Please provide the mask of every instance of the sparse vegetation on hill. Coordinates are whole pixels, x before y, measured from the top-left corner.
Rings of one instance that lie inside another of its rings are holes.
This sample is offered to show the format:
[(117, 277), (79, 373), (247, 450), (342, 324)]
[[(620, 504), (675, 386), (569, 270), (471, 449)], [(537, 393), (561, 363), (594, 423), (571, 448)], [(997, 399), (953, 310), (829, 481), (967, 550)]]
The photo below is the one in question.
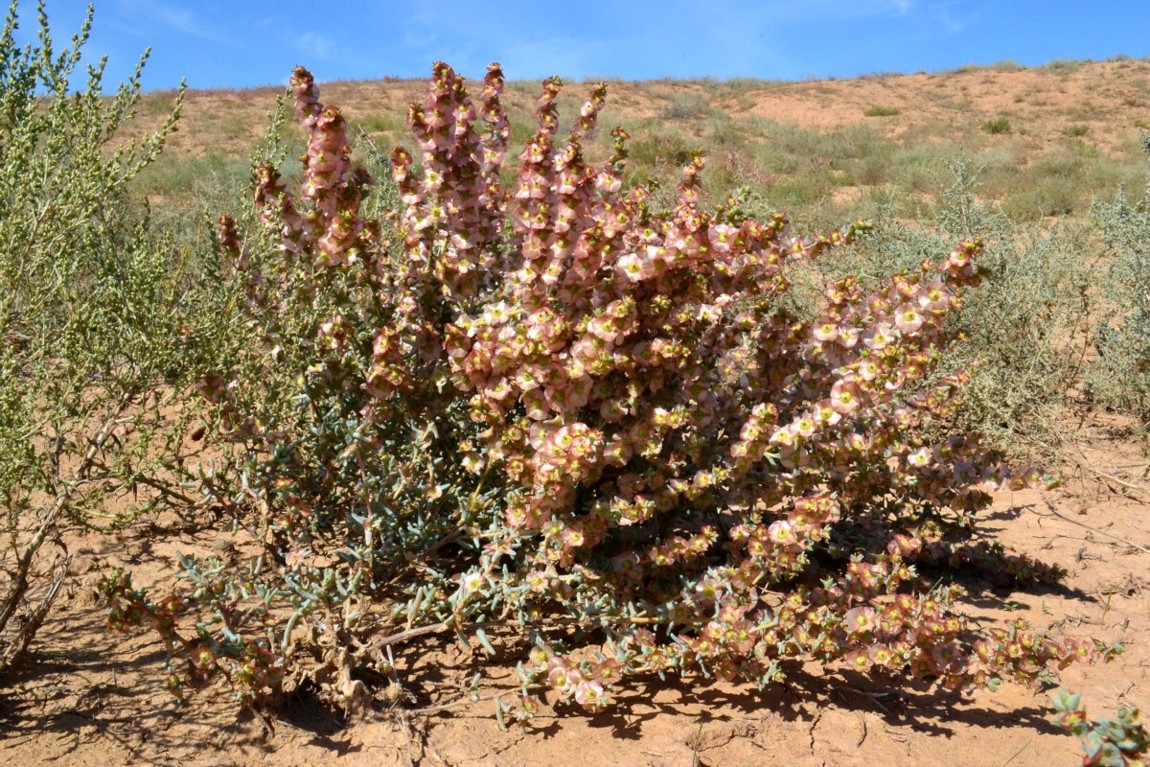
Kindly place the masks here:
[[(980, 193), (1021, 221), (1053, 216), (1088, 218), (1091, 192), (1123, 186), (1141, 192), (1138, 133), (1150, 117), (1150, 60), (1115, 60), (1035, 68), (969, 67), (951, 73), (879, 76), (850, 81), (769, 82), (752, 80), (615, 82), (603, 119), (622, 126), (635, 137), (628, 172), (634, 180), (655, 179), (673, 189), (683, 156), (704, 150), (711, 159), (703, 179), (715, 203), (744, 183), (766, 192), (771, 203), (785, 208), (798, 220), (855, 218), (871, 214), (875, 202), (897, 200), (900, 218), (929, 218), (948, 184), (945, 162), (962, 155), (983, 167)], [(187, 181), (203, 169), (243, 168), (279, 91), (268, 87), (239, 93), (207, 91), (189, 93), (185, 121), (163, 158), (146, 172), (138, 189), (167, 201), (196, 207)], [(360, 128), (382, 147), (409, 141), (403, 119), (408, 102), (418, 97), (421, 83), (401, 80), (325, 83), (325, 91), (351, 115), (353, 137)], [(513, 126), (530, 125), (534, 95), (531, 83), (509, 83), (506, 103)], [(146, 125), (162, 112), (170, 94), (147, 94), (140, 119)], [(600, 161), (611, 154), (610, 138), (604, 133), (587, 143), (588, 156)], [(560, 96), (560, 107), (566, 114), (578, 109), (577, 99)], [(529, 138), (522, 128), (515, 128), (514, 143)]]

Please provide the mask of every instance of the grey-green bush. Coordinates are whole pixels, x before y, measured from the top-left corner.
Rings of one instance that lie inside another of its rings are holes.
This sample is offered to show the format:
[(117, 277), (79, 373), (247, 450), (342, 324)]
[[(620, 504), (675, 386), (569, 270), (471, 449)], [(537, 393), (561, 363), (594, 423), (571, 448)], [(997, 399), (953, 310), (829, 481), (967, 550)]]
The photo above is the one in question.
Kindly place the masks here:
[(90, 68), (80, 90), (75, 80), (92, 21), (92, 10), (65, 50), (55, 51), (43, 3), (39, 3), (39, 41), (20, 47), (15, 40), (19, 4), (12, 0), (0, 36), (0, 602), (0, 672), (22, 655), (44, 620), (67, 571), (68, 556), (60, 538), (67, 527), (112, 527), (147, 508), (174, 498), (187, 502), (177, 478), (181, 417), (177, 399), (194, 343), (193, 292), (188, 272), (189, 252), (157, 240), (147, 229), (146, 209), (125, 195), (125, 184), (160, 153), (166, 136), (174, 129), (179, 106), (157, 133), (124, 143), (120, 130), (133, 115), (140, 96), (139, 78), (146, 53), (128, 82), (106, 97), (102, 92), (103, 62)]
[[(1092, 210), (1108, 250), (1109, 268), (1103, 284), (1104, 299), (1108, 312), (1095, 337), (1099, 358), (1090, 371), (1089, 381), (1092, 393), (1101, 400), (1134, 413), (1144, 421), (1150, 418), (1150, 173), (1145, 193), (1140, 201), (1132, 202), (1121, 188), (1111, 203), (1096, 201)], [(1142, 133), (1142, 149), (1150, 156), (1150, 133)]]

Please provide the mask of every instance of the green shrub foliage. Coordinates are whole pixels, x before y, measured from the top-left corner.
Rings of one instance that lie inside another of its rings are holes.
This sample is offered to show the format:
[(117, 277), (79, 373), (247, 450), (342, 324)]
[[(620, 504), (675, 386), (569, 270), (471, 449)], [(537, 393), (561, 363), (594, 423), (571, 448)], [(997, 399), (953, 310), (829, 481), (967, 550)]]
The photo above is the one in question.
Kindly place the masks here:
[(0, 510), (0, 671), (27, 649), (62, 584), (69, 556), (60, 536), (69, 527), (114, 526), (167, 499), (197, 500), (182, 493), (172, 470), (180, 437), (174, 384), (189, 373), (184, 358), (191, 327), (180, 304), (188, 289), (180, 258), (146, 232), (146, 216), (124, 193), (130, 179), (157, 156), (175, 124), (175, 113), (157, 133), (127, 143), (120, 134), (138, 105), (141, 61), (133, 77), (109, 96), (102, 93), (102, 64), (91, 67), (80, 89), (74, 80), (90, 27), (91, 12), (67, 49), (55, 51), (44, 7), (39, 5), (39, 41), (22, 47), (16, 44), (17, 2), (10, 4), (0, 37)]
[[(1147, 245), (1150, 237), (1150, 182), (1140, 201), (1132, 202), (1122, 190), (1110, 204), (1096, 202), (1093, 212), (1109, 251), (1109, 275), (1105, 282), (1105, 302), (1111, 312), (1098, 329), (1095, 340), (1100, 357), (1090, 379), (1092, 390), (1101, 399), (1134, 413), (1144, 421), (1150, 418), (1150, 252)], [(1143, 150), (1150, 157), (1150, 132), (1142, 135)]]
[(1080, 741), (1084, 750), (1083, 767), (1142, 767), (1146, 762), (1147, 752), (1150, 748), (1150, 737), (1141, 721), (1139, 709), (1123, 705), (1119, 707), (1115, 717), (1096, 720), (1089, 719), (1080, 693), (1072, 694), (1060, 689), (1052, 699), (1055, 723), (1076, 736)]
[[(497, 643), (520, 655), (521, 695), (498, 700), (498, 715), (527, 720), (544, 698), (599, 711), (636, 676), (676, 672), (770, 684), (795, 660), (933, 679), (949, 689), (1035, 679), (1050, 667), (1107, 654), (1089, 641), (1054, 637), (1018, 621), (983, 628), (962, 616), (954, 573), (971, 568), (1022, 581), (1057, 581), (1064, 572), (1011, 553), (980, 535), (975, 520), (996, 488), (1046, 484), (1035, 470), (1010, 472), (971, 435), (947, 433), (965, 376), (931, 377), (954, 334), (946, 320), (980, 278), (981, 242), (971, 238), (866, 291), (850, 276), (827, 289), (812, 320), (788, 312), (789, 271), (859, 238), (865, 223), (815, 237), (793, 234), (782, 215), (754, 221), (733, 200), (711, 211), (700, 206), (701, 156), (688, 162), (673, 206), (658, 209), (646, 190), (622, 185), (627, 134), (616, 129), (614, 155), (597, 167), (581, 151), (604, 105), (605, 86), (596, 87), (567, 132), (560, 131), (557, 78), (543, 82), (536, 130), (523, 147), (511, 186), (501, 185), (510, 131), (500, 102), (503, 74), (492, 64), (476, 100), (443, 63), (435, 65), (427, 97), (408, 114), (420, 161), (398, 148), (391, 157), (392, 186), (352, 166), (344, 115), (321, 104), (311, 74), (296, 69), (290, 91), (308, 145), (298, 189), (267, 164), (257, 170), (254, 200), (263, 228), (221, 219), (220, 248), (247, 296), (241, 307), (254, 344), (200, 385), (217, 416), (213, 438), (226, 458), (202, 485), (213, 501), (236, 516), (246, 566), (188, 556), (181, 588), (154, 598), (117, 572), (102, 584), (115, 627), (152, 624), (180, 660), (169, 683), (178, 692), (224, 677), (252, 705), (310, 679), (349, 703), (369, 693), (362, 680), (393, 673), (393, 649), (422, 636), (444, 632), (491, 653)], [(376, 195), (396, 201), (376, 219), (361, 213)]]

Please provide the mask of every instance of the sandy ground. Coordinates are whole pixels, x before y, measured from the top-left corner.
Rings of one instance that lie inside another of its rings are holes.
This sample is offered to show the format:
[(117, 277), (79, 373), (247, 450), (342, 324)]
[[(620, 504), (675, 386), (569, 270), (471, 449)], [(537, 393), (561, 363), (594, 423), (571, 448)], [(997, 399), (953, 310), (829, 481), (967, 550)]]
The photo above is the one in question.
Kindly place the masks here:
[[(144, 534), (76, 542), (77, 575), (39, 638), (35, 664), (0, 686), (0, 764), (21, 767), (35, 765), (300, 765), (413, 765), (467, 767), (646, 765), (652, 767), (919, 765), (1046, 767), (1079, 763), (1077, 741), (1049, 723), (1048, 691), (1005, 685), (996, 692), (956, 698), (924, 686), (904, 687), (898, 679), (831, 673), (814, 667), (767, 691), (720, 685), (698, 687), (656, 680), (623, 696), (615, 710), (599, 715), (541, 716), (529, 732), (500, 731), (490, 699), (472, 703), (460, 691), (478, 667), (472, 653), (449, 642), (404, 648), (403, 695), (378, 700), (368, 718), (350, 722), (298, 694), (267, 730), (259, 720), (239, 712), (226, 693), (200, 695), (181, 707), (163, 690), (163, 651), (148, 635), (109, 635), (89, 585), (106, 566), (130, 565), (141, 583), (173, 571), (175, 551), (208, 547), (212, 539), (203, 535), (158, 541)], [(1052, 492), (1004, 493), (984, 516), (984, 527), (1015, 549), (1064, 566), (1071, 573), (1064, 588), (1015, 593), (993, 588), (972, 592), (963, 609), (987, 621), (1017, 616), (1066, 634), (1128, 643), (1128, 649), (1112, 664), (1070, 668), (1061, 675), (1066, 687), (1081, 691), (1094, 715), (1112, 714), (1120, 702), (1150, 708), (1150, 526), (1144, 442), (1119, 420), (1096, 413), (1067, 448), (1066, 485)], [(482, 689), (486, 697), (511, 688), (512, 670), (496, 668)]]

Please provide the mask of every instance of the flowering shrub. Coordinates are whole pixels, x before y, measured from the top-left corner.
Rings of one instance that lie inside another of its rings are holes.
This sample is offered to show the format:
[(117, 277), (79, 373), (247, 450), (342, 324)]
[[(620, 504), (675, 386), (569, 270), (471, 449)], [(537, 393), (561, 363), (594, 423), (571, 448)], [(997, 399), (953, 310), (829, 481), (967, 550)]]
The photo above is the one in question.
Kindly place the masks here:
[(494, 638), (524, 649), (521, 697), (499, 701), (499, 715), (528, 719), (544, 699), (598, 711), (635, 675), (672, 672), (767, 683), (783, 678), (785, 661), (808, 659), (862, 671), (904, 673), (955, 689), (1037, 679), (1049, 669), (1111, 653), (1087, 640), (1057, 638), (1018, 621), (980, 629), (958, 611), (957, 571), (980, 568), (1023, 581), (1058, 581), (1065, 573), (978, 537), (976, 519), (995, 488), (1045, 485), (1036, 470), (1010, 471), (972, 436), (948, 432), (966, 377), (929, 377), (954, 336), (946, 321), (979, 279), (980, 241), (971, 239), (868, 292), (849, 276), (831, 287), (813, 322), (787, 312), (788, 269), (856, 240), (868, 227), (861, 222), (821, 236), (795, 235), (782, 215), (754, 221), (734, 199), (712, 211), (699, 203), (703, 157), (691, 159), (671, 209), (655, 207), (644, 188), (623, 188), (627, 134), (616, 129), (614, 155), (595, 166), (581, 148), (605, 102), (605, 86), (596, 87), (566, 136), (560, 133), (557, 78), (543, 82), (536, 131), (523, 148), (510, 188), (502, 185), (510, 129), (500, 103), (502, 72), (492, 64), (476, 102), (447, 64), (436, 64), (426, 101), (412, 106), (409, 119), (421, 160), (398, 148), (390, 165), (399, 203), (377, 220), (361, 214), (373, 181), (353, 164), (340, 110), (321, 105), (311, 74), (296, 69), (290, 91), (308, 142), (302, 182), (294, 192), (269, 164), (256, 171), (255, 203), (263, 229), (221, 219), (220, 247), (243, 289), (253, 345), (200, 387), (218, 415), (214, 438), (235, 460), (204, 479), (204, 490), (247, 531), (239, 542), (261, 552), (241, 571), (215, 560), (185, 559), (185, 587), (157, 600), (116, 572), (102, 584), (115, 627), (152, 624), (187, 668), (171, 678), (174, 689), (224, 676), (248, 702), (261, 702), (307, 678), (351, 705), (368, 693), (362, 679), (393, 674), (392, 647), (431, 633), (451, 632), (492, 652)]

